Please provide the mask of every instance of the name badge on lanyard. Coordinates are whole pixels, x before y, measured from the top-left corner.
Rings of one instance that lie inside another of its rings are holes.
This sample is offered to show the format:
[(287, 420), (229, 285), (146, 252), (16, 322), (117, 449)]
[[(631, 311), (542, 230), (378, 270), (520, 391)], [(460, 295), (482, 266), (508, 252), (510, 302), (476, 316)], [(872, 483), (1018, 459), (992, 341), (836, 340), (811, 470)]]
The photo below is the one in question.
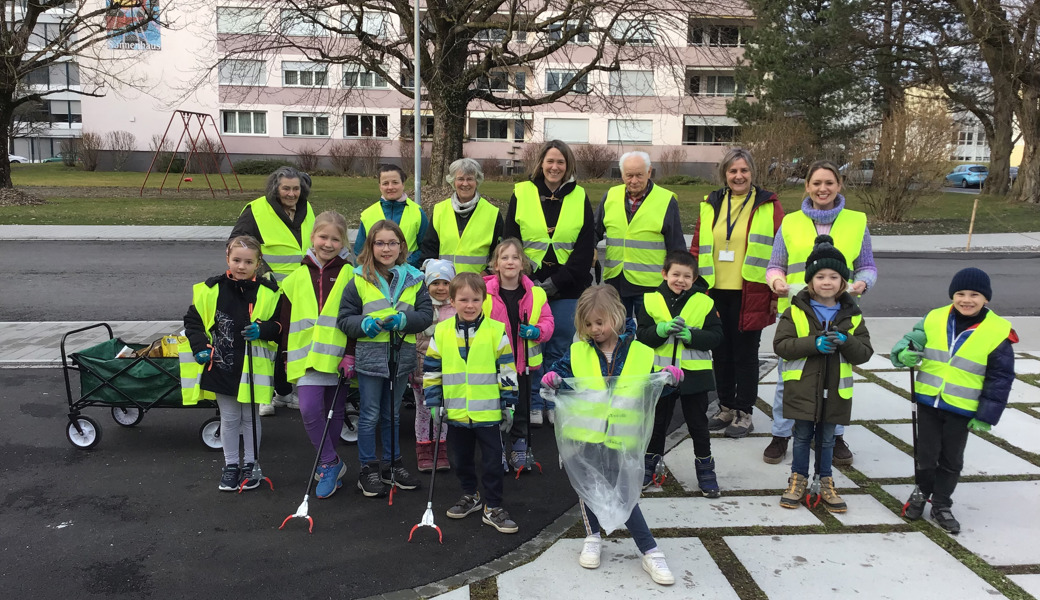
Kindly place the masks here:
[[(718, 262), (735, 262), (735, 251), (728, 249), (732, 233), (737, 223), (731, 220), (732, 202), (732, 191), (727, 196), (727, 224), (726, 249), (720, 249), (718, 255)], [(737, 214), (739, 219), (740, 215), (750, 199), (753, 189), (748, 193)]]
[(726, 250), (720, 249), (718, 259), (721, 262), (735, 262), (735, 251), (731, 250)]

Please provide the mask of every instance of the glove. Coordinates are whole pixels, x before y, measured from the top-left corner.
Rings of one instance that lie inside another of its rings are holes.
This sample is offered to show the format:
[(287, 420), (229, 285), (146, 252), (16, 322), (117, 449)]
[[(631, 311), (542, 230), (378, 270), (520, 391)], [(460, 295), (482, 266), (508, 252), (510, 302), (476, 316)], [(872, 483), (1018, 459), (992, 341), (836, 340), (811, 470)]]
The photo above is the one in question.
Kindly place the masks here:
[(245, 340), (250, 341), (254, 341), (259, 339), (260, 335), (260, 329), (258, 323), (254, 322), (245, 327), (242, 331), (242, 334)]
[(987, 432), (992, 428), (991, 424), (981, 421), (973, 417), (967, 424), (967, 428), (972, 431), (981, 432)]
[(527, 340), (536, 340), (540, 335), (540, 328), (534, 325), (520, 324), (518, 328), (518, 331), (521, 338)]
[(685, 322), (682, 317), (676, 317), (670, 321), (670, 334), (676, 334), (684, 328)]
[(438, 423), (438, 412), (439, 406), (432, 406), (430, 407), (429, 407), (431, 418), (434, 423)]
[(843, 333), (839, 331), (831, 331), (827, 333), (827, 335), (829, 341), (837, 346), (839, 346), (846, 342), (848, 338), (847, 334)]
[(210, 349), (206, 349), (194, 354), (194, 358), (198, 364), (205, 364), (209, 362), (211, 358), (212, 352)]
[(677, 386), (684, 380), (684, 373), (679, 367), (672, 365), (663, 367), (662, 371), (668, 374), (671, 380), (672, 381), (668, 384), (673, 387)]
[(374, 338), (378, 336), (382, 329), (380, 321), (369, 316), (365, 316), (362, 322), (361, 327), (366, 336), (370, 338)]
[(825, 335), (816, 336), (815, 343), (816, 349), (822, 354), (832, 354), (836, 348), (835, 344)]
[(512, 427), (514, 418), (514, 411), (513, 406), (509, 405), (501, 410), (502, 418), (500, 425), (500, 430), (504, 433), (509, 432)]
[(344, 355), (339, 364), (338, 370), (341, 376), (346, 379), (352, 379), (356, 375), (355, 368), (355, 356), (351, 355)]
[(675, 336), (680, 340), (685, 343), (690, 343), (692, 340), (692, 333), (691, 329), (686, 327), (682, 327)]
[(406, 326), (406, 316), (400, 312), (383, 319), (382, 324), (382, 328), (387, 331), (400, 331)]
[(662, 338), (666, 338), (670, 336), (672, 332), (672, 321), (665, 321), (657, 323), (656, 328), (656, 332), (658, 336)]
[(901, 351), (897, 356), (897, 360), (905, 367), (915, 367), (921, 360), (921, 353), (908, 348)]
[(547, 298), (552, 298), (558, 294), (558, 289), (550, 277), (540, 283), (540, 286), (546, 294)]
[(550, 388), (554, 390), (558, 389), (562, 383), (562, 378), (554, 371), (548, 371), (541, 379), (541, 385), (544, 387)]

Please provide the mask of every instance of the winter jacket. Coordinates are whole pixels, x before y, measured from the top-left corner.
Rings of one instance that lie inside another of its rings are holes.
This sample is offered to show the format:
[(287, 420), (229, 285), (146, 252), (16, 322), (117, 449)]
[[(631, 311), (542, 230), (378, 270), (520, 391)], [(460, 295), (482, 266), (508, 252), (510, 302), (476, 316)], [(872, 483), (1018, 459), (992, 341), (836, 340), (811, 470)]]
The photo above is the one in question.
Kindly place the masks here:
[[(307, 196), (302, 193), (296, 205), (296, 210), (292, 221), (288, 217), (284, 208), (277, 198), (267, 200), (276, 213), (303, 248), (310, 242), (306, 239), (310, 236), (311, 231), (303, 232), (302, 228), (305, 220), (309, 214), (313, 214), (312, 206), (307, 203)], [(242, 212), (232, 230), (229, 239), (242, 235), (253, 236), (260, 244), (263, 249), (264, 237), (253, 213), (251, 205), (247, 205)], [(262, 269), (257, 273), (258, 277), (270, 271), (270, 267), (262, 260)]]
[[(789, 307), (778, 322), (774, 338), (774, 352), (785, 360), (807, 359), (800, 380), (784, 381), (783, 417), (787, 419), (806, 420), (846, 425), (850, 423), (852, 399), (844, 400), (838, 394), (840, 360), (838, 353), (851, 365), (864, 364), (873, 354), (865, 319), (857, 325), (855, 331), (832, 355), (821, 354), (815, 347), (815, 338), (824, 333), (823, 327), (810, 304), (809, 291), (805, 289), (792, 299), (792, 304), (805, 312), (809, 327), (809, 336), (798, 337)], [(852, 317), (863, 314), (849, 293), (845, 291), (838, 299), (840, 306), (831, 328), (847, 334), (852, 327)], [(826, 406), (821, 405), (824, 386), (828, 389)]]
[[(702, 329), (691, 329), (691, 341), (683, 344), (687, 347), (695, 350), (712, 351), (723, 341), (723, 328), (716, 309), (706, 315)], [(691, 288), (677, 295), (664, 282), (655, 290), (663, 296), (671, 314), (678, 315), (691, 297), (697, 293), (707, 293), (707, 287), (702, 279), (698, 279)], [(666, 342), (668, 338), (663, 338), (657, 334), (656, 327), (657, 323), (646, 311), (641, 303), (637, 311), (637, 321), (636, 338), (642, 343), (652, 348), (657, 348)], [(679, 388), (680, 394), (692, 394), (710, 391), (716, 389), (713, 370), (693, 371), (684, 369), (684, 379)]]
[[(741, 306), (738, 327), (740, 331), (759, 331), (775, 322), (777, 297), (765, 283), (750, 282), (745, 280), (741, 292)], [(784, 216), (783, 209), (776, 194), (755, 186), (754, 203), (751, 214), (764, 204), (772, 202), (773, 208), (774, 233), (779, 228)], [(714, 218), (711, 224), (703, 224), (713, 228), (719, 217), (722, 204), (728, 192), (728, 188), (721, 188), (710, 193), (705, 201), (714, 209)], [(693, 235), (690, 251), (696, 258), (699, 254), (699, 231), (702, 224), (698, 218)], [(748, 233), (750, 228), (753, 219), (748, 219)], [(717, 249), (720, 244), (714, 244)]]
[[(311, 249), (308, 250), (302, 261), (301, 266), (308, 269), (317, 301), (319, 313), (321, 311), (343, 267), (350, 264), (350, 251), (345, 247), (339, 255), (329, 260), (325, 265), (321, 265)], [(292, 304), (289, 298), (283, 294), (279, 319), (282, 329), (281, 347), (287, 347), (288, 334), (291, 315)]]
[[(515, 324), (511, 323), (507, 311), (500, 294), (500, 281), (497, 275), (484, 276), (488, 294), (492, 300), (491, 318), (506, 324), (507, 337), (511, 338), (510, 333), (516, 329)], [(554, 331), (554, 319), (548, 301), (542, 308), (536, 325), (540, 330), (540, 336), (533, 342), (544, 345), (551, 338)], [(533, 310), (533, 296), (530, 290), (534, 284), (532, 280), (525, 275), (521, 274), (521, 285), (524, 289), (525, 293), (520, 303), (520, 314), (532, 315)], [(523, 339), (514, 340), (510, 339), (514, 353), (517, 372), (523, 373), (526, 364), (522, 347)]]
[(441, 303), (431, 296), (431, 302), (433, 313), (433, 318), (430, 326), (422, 332), (416, 334), (416, 347), (417, 363), (415, 369), (411, 372), (410, 383), (413, 388), (421, 390), (424, 368), (424, 358), (436, 328), (439, 323), (456, 315), (456, 311), (450, 302)]
[[(435, 259), (440, 257), (440, 237), (435, 227), (430, 226), (425, 231), (420, 249), (422, 258), (420, 264), (428, 259)], [(492, 242), (488, 250), (488, 264), (502, 236), (504, 226), (501, 211), (499, 211), (496, 217), (492, 238)], [(460, 236), (468, 224), (473, 212), (463, 215), (455, 212), (456, 223)], [(430, 218), (432, 223), (432, 208)]]
[[(565, 264), (558, 264), (554, 250), (550, 247), (543, 260), (542, 267), (532, 274), (531, 278), (538, 285), (550, 279), (558, 294), (549, 297), (550, 301), (557, 299), (576, 299), (592, 282), (591, 270), (596, 253), (596, 243), (594, 235), (594, 217), (590, 201), (586, 195), (584, 202), (584, 220), (575, 243), (574, 249)], [(551, 230), (557, 225), (562, 204), (562, 199), (572, 192), (577, 184), (573, 179), (565, 183), (553, 193), (548, 189), (542, 176), (532, 180), (537, 187), (546, 224)], [(516, 220), (517, 199), (514, 193), (508, 205), (504, 222), (503, 239), (511, 237), (522, 239), (519, 225)]]
[[(422, 250), (423, 242), (429, 226), (429, 220), (425, 211), (420, 210), (420, 224), (415, 243), (416, 250), (407, 256), (407, 263), (417, 269), (422, 266)], [(382, 198), (378, 202), (382, 209), (385, 218), (399, 224), (403, 216), (406, 205), (406, 196), (397, 201), (388, 201)], [(360, 256), (367, 234), (365, 224), (360, 222), (354, 246), (354, 255)], [(407, 252), (407, 248), (402, 248), (402, 252)]]
[[(589, 340), (584, 340), (580, 343), (588, 343), (594, 347), (600, 362), (602, 376), (617, 376), (621, 373), (631, 345), (636, 339), (636, 326), (629, 318), (626, 322), (626, 329), (620, 336), (617, 344), (614, 350), (609, 365), (605, 356), (595, 343)], [(570, 348), (547, 370), (555, 371), (561, 378), (569, 378), (574, 376), (571, 364)]]
[[(413, 310), (401, 311), (405, 316), (405, 326), (400, 334), (417, 334), (428, 328), (432, 322), (433, 314), (432, 303), (424, 282), (422, 273), (408, 264), (392, 267), (389, 285), (390, 290), (403, 290), (415, 285), (419, 285)], [(368, 339), (361, 326), (364, 317), (363, 306), (356, 282), (363, 275), (360, 269), (355, 272), (355, 278), (349, 282), (344, 290), (336, 325), (352, 339)], [(355, 368), (357, 373), (378, 377), (389, 378), (389, 343), (358, 343), (355, 352)], [(397, 375), (402, 376), (414, 371), (417, 366), (415, 344), (403, 340), (400, 348)], [(395, 304), (400, 291), (391, 303)]]

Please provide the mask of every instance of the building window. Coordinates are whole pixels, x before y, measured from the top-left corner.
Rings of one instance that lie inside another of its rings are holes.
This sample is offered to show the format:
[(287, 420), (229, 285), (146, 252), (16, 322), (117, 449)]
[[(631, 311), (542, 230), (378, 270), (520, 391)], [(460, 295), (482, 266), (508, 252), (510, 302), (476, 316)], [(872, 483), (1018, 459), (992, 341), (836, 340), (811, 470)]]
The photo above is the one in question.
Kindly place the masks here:
[(304, 113), (286, 113), (284, 116), (284, 136), (302, 136), (325, 137), (329, 136), (329, 119), (328, 115)]
[(289, 87), (324, 87), (328, 85), (328, 75), (327, 66), (314, 63), (285, 61), (282, 63), (283, 85)]
[(64, 100), (51, 100), (47, 102), (51, 122), (65, 124), (82, 123), (82, 118), (81, 101), (76, 100), (72, 101)]
[(509, 74), (501, 71), (493, 71), (485, 75), (481, 76), (477, 78), (474, 85), (476, 89), (480, 89), (492, 91), (507, 91)]
[(515, 87), (518, 92), (524, 92), (526, 87), (526, 72), (514, 72), (515, 82)]
[(217, 33), (228, 34), (261, 34), (263, 27), (263, 9), (259, 8), (218, 7), (216, 9), (216, 17)]
[[(549, 92), (559, 91), (568, 85), (577, 75), (577, 71), (550, 71), (546, 71), (546, 90)], [(576, 93), (588, 93), (587, 73), (575, 82), (572, 91)]]
[(344, 11), (341, 16), (341, 20), (342, 28), (348, 37), (358, 37), (361, 35), (366, 35), (377, 38), (385, 38), (390, 24), (389, 14), (383, 12), (373, 11), (363, 12), (359, 21), (358, 15), (349, 11)]
[(74, 62), (69, 61), (51, 64), (46, 67), (40, 67), (32, 71), (23, 78), (23, 82), (27, 85), (61, 89), (80, 85), (80, 75), (78, 64)]
[[(401, 122), (401, 132), (400, 137), (406, 139), (414, 139), (414, 120), (412, 114), (402, 115)], [(420, 130), (421, 138), (425, 139), (433, 136), (434, 128), (434, 116), (421, 115)]]
[(612, 119), (608, 121), (608, 130), (607, 137), (609, 143), (649, 144), (653, 141), (652, 130), (653, 120), (619, 119)]
[(654, 96), (654, 76), (653, 71), (616, 71), (610, 73), (609, 91), (611, 95), (642, 96)]
[(349, 138), (373, 137), (380, 138), (388, 138), (388, 117), (385, 115), (376, 115), (344, 114), (344, 137)]
[(732, 96), (745, 94), (745, 87), (743, 83), (738, 84), (733, 76), (720, 76), (690, 75), (688, 78), (688, 91), (689, 95), (700, 96)]
[(589, 143), (589, 119), (570, 119), (546, 118), (544, 121), (544, 140), (551, 140), (555, 139), (569, 143)]
[(514, 122), (514, 142), (521, 142), (525, 140), (527, 125), (525, 121), (521, 119), (515, 119)]
[(482, 140), (505, 140), (509, 139), (509, 119), (476, 119), (476, 132), (475, 139)]
[(300, 9), (288, 9), (280, 11), (280, 25), (282, 34), (286, 36), (305, 37), (320, 37), (328, 35), (327, 25), (329, 21), (328, 15), (319, 11), (305, 10), (301, 7)]
[(569, 34), (576, 31), (576, 34), (568, 40), (568, 43), (577, 43), (586, 44), (590, 42), (590, 38), (588, 28), (577, 21), (568, 21), (565, 23), (558, 23), (549, 26), (546, 31), (547, 39), (551, 42), (555, 42), (561, 40), (565, 34)]
[(732, 143), (735, 137), (736, 127), (732, 126), (719, 126), (687, 125), (684, 129), (684, 138), (683, 143), (687, 145), (724, 145)]
[(697, 46), (742, 47), (746, 44), (745, 34), (740, 27), (728, 25), (718, 25), (708, 24), (691, 19), (688, 29), (688, 45)]
[(223, 133), (227, 134), (244, 135), (267, 135), (267, 130), (266, 120), (267, 116), (266, 112), (260, 111), (221, 111)]
[[(31, 32), (28, 43), (33, 46), (43, 48), (55, 43), (61, 38), (63, 26), (63, 23), (37, 23)], [(59, 47), (67, 47), (70, 43), (75, 41), (75, 37), (71, 36), (62, 43)]]
[(478, 30), (474, 36), (474, 41), (491, 42), (501, 42), (506, 38), (507, 32), (505, 29), (493, 28), (485, 29)]
[(344, 87), (355, 88), (385, 89), (389, 87), (388, 82), (380, 75), (374, 72), (369, 71), (351, 70), (349, 68), (344, 73)]
[(632, 20), (618, 19), (611, 28), (610, 35), (616, 42), (631, 45), (653, 45), (655, 41), (656, 22), (651, 20)]
[(218, 80), (220, 85), (253, 86), (261, 86), (266, 84), (265, 61), (229, 59), (220, 62), (218, 66)]

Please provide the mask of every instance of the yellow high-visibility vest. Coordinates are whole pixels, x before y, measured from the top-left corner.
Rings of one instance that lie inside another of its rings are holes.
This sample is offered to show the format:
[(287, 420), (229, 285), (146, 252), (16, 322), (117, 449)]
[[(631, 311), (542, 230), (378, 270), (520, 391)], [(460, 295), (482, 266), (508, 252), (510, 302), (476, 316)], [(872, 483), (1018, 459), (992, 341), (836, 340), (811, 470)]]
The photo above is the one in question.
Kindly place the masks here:
[(262, 238), (261, 250), (265, 261), (273, 272), (275, 280), (279, 282), (293, 272), (300, 264), (309, 244), (315, 218), (313, 211), (309, 203), (306, 203), (306, 214), (301, 227), (301, 236), (299, 242), (265, 197), (261, 197), (246, 205), (251, 210)]
[[(757, 207), (752, 214), (747, 240), (747, 246), (741, 272), (744, 281), (766, 284), (766, 270), (771, 256), (775, 232), (773, 225), (773, 206), (771, 202), (765, 202)], [(715, 286), (714, 262), (716, 260), (714, 244), (713, 224), (716, 211), (707, 201), (700, 204), (700, 222), (698, 242), (698, 274), (705, 279), (710, 289)]]
[[(838, 392), (840, 397), (844, 399), (851, 399), (853, 388), (853, 374), (851, 365), (840, 352), (835, 352), (840, 359)], [(801, 379), (807, 358), (801, 358), (784, 362), (783, 381), (796, 381)], [(797, 337), (805, 337), (809, 335), (809, 326), (808, 319), (804, 311), (796, 305), (792, 305), (790, 309), (792, 320), (796, 328)], [(852, 320), (852, 326), (847, 333), (849, 337), (853, 336), (856, 329), (862, 321), (862, 315), (853, 315)]]
[[(815, 223), (800, 210), (784, 216), (781, 227), (788, 258), (786, 280), (788, 284), (805, 284), (806, 262), (812, 250), (817, 234)], [(854, 270), (853, 263), (860, 254), (866, 230), (867, 222), (865, 213), (848, 209), (842, 209), (833, 223), (829, 235), (834, 241), (834, 245), (844, 256), (850, 272)], [(790, 298), (780, 297), (777, 310), (781, 313), (790, 305)]]
[(532, 181), (517, 183), (514, 188), (514, 194), (517, 200), (515, 218), (520, 230), (525, 253), (535, 265), (535, 269), (540, 269), (550, 244), (552, 245), (558, 264), (565, 264), (573, 251), (579, 234), (584, 223), (584, 206), (585, 190), (579, 185), (563, 198), (559, 218), (553, 233), (549, 234), (537, 187)]
[[(672, 365), (673, 350), (678, 349), (676, 358), (681, 369), (692, 371), (706, 371), (712, 369), (711, 352), (689, 348), (673, 334), (669, 336), (667, 341), (655, 349), (654, 370), (659, 370), (665, 366)], [(688, 299), (680, 311), (687, 327), (703, 328), (705, 318), (714, 308), (714, 302), (707, 294), (694, 293)], [(656, 291), (644, 295), (644, 307), (648, 315), (656, 322), (670, 321), (673, 317), (662, 294)]]
[[(414, 310), (417, 294), (422, 284), (421, 279), (402, 291), (396, 305), (392, 305), (379, 288), (371, 283), (359, 273), (353, 278), (362, 304), (362, 314), (378, 320), (400, 312)], [(368, 343), (388, 343), (390, 339), (390, 332), (383, 330), (374, 338), (362, 337), (357, 339), (357, 344)], [(403, 334), (404, 342), (415, 344), (415, 334)]]
[[(422, 209), (418, 204), (410, 199), (405, 199), (406, 205), (401, 217), (401, 222), (398, 224), (404, 235), (407, 245), (407, 250), (409, 254), (418, 249), (418, 233), (421, 225)], [(370, 235), (371, 229), (378, 221), (387, 220), (379, 200), (364, 210), (361, 215), (361, 223), (365, 227), (366, 235)]]
[(464, 230), (460, 236), (455, 212), (450, 199), (443, 200), (434, 206), (432, 225), (437, 233), (440, 244), (439, 249), (439, 258), (453, 262), (456, 273), (467, 272), (481, 273), (487, 265), (488, 254), (494, 241), (494, 232), (499, 210), (484, 198), (480, 198), (469, 219)]
[(635, 286), (654, 287), (660, 283), (660, 274), (665, 260), (666, 248), (662, 227), (667, 209), (674, 194), (665, 188), (655, 185), (633, 216), (628, 222), (625, 196), (626, 185), (619, 185), (610, 188), (604, 201), (604, 221), (606, 248), (603, 279), (612, 279), (623, 273), (626, 279)]
[(295, 384), (308, 368), (325, 373), (337, 373), (339, 363), (344, 355), (348, 337), (336, 325), (343, 291), (355, 273), (350, 265), (343, 265), (319, 314), (316, 294), (308, 266), (302, 265), (281, 283), (282, 291), (292, 304), (287, 344), (287, 380)]
[(492, 319), (484, 319), (477, 329), (474, 337), (470, 338), (467, 357), (463, 359), (459, 348), (465, 341), (456, 333), (457, 316), (440, 322), (435, 328), (434, 339), (442, 358), (442, 383), (443, 403), (448, 421), (459, 422), (491, 423), (501, 421), (501, 399), (497, 365), (497, 350), (504, 334), (504, 324)]

